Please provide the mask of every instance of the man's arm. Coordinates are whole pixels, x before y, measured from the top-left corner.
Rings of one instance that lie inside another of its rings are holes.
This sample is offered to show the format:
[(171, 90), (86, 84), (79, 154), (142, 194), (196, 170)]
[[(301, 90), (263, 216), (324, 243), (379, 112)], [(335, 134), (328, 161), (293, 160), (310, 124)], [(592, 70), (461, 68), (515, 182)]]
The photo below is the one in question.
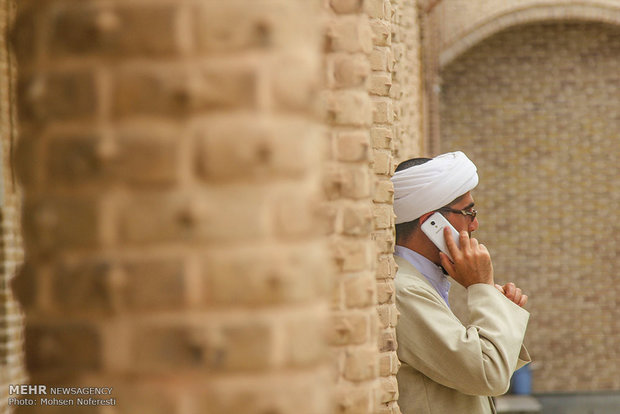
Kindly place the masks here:
[(441, 253), (442, 264), (448, 273), (459, 283), (467, 288), (470, 323), (466, 328), (437, 297), (430, 287), (411, 281), (409, 285), (398, 286), (397, 305), (401, 315), (397, 329), (399, 344), (399, 358), (438, 383), (458, 390), (466, 394), (491, 396), (505, 393), (509, 386), (509, 380), (519, 361), (529, 313), (514, 303), (515, 296), (509, 298), (501, 293), (494, 285), (492, 262), (488, 250), (474, 238), (470, 238), (467, 232), (460, 233), (460, 250), (449, 232), (445, 231), (446, 242), (454, 261), (450, 261), (446, 255)]
[(516, 367), (521, 353), (521, 347), (527, 324), (529, 313), (516, 305), (500, 294), (494, 286), (487, 284), (474, 284), (468, 288), (468, 306), (470, 313), (471, 324), (465, 328), (433, 291), (431, 287), (421, 283), (398, 287), (397, 297), (397, 306), (401, 315), (397, 328), (399, 347), (397, 351), (400, 359), (436, 382), (466, 394), (491, 396), (504, 394), (508, 388), (510, 378)]

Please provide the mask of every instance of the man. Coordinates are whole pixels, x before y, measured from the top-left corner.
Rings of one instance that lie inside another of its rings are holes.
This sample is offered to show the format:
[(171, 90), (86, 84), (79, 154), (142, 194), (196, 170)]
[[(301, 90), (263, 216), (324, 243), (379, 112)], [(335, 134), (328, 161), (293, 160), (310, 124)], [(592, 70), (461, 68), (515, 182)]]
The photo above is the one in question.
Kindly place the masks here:
[[(399, 385), (399, 404), (403, 414), (464, 414), (495, 413), (492, 397), (507, 392), (512, 372), (531, 361), (522, 343), (530, 314), (522, 308), (528, 297), (511, 283), (501, 286), (494, 284), (492, 261), (488, 250), (470, 235), (479, 227), (471, 191), (479, 183), (476, 167), (461, 151), (430, 158), (408, 160), (399, 165), (392, 179), (394, 186), (394, 208), (396, 216), (396, 237), (395, 260), (399, 267), (395, 279), (397, 307), (401, 315), (396, 329), (398, 344), (398, 356), (402, 364), (397, 376)], [(443, 233), (453, 261), (436, 247), (420, 229), (421, 224), (435, 212), (443, 214), (459, 233), (459, 247), (448, 230)], [(450, 284), (444, 272), (467, 289), (467, 305), (470, 321), (465, 327), (450, 310), (448, 292)]]

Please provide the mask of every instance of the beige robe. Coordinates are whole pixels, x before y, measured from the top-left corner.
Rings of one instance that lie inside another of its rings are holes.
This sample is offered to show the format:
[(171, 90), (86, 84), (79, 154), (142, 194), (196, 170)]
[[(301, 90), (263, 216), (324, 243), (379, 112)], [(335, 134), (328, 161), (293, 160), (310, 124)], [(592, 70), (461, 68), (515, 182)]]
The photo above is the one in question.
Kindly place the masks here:
[(508, 299), (493, 286), (484, 284), (471, 285), (467, 290), (467, 305), (471, 323), (465, 327), (452, 312), (434, 288), (417, 269), (404, 259), (394, 256), (399, 268), (396, 277), (396, 304), (401, 316), (396, 328), (398, 344), (397, 354), (402, 364), (397, 376), (399, 391), (399, 404), (403, 414), (463, 414), (496, 413), (490, 397), (503, 394), (508, 390), (511, 374), (531, 360), (522, 344), (530, 314)]

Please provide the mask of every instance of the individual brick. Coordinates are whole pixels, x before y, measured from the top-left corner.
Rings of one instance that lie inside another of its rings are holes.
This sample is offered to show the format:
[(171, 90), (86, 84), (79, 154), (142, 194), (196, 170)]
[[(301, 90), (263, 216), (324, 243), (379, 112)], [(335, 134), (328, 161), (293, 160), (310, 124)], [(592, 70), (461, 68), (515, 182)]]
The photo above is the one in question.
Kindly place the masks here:
[(369, 159), (369, 153), (370, 139), (368, 133), (364, 131), (345, 131), (337, 134), (336, 141), (336, 154), (339, 161), (353, 162), (368, 161)]
[(394, 226), (393, 215), (394, 217), (393, 208), (391, 205), (377, 204), (373, 204), (373, 211), (374, 223), (375, 229), (390, 229)]
[(92, 55), (109, 57), (126, 56), (169, 56), (178, 53), (179, 24), (178, 13), (180, 9), (177, 4), (156, 4), (145, 7), (138, 7), (126, 5), (114, 7), (97, 5), (91, 2), (83, 5), (66, 5), (62, 7), (56, 7), (51, 15), (49, 49), (51, 54), (60, 56), (81, 55)]
[[(376, 181), (373, 194), (373, 201), (376, 203), (384, 203), (391, 204), (393, 203), (394, 187), (392, 181), (388, 179), (380, 180), (380, 179)], [(391, 212), (390, 215), (394, 215)]]
[(394, 111), (393, 107), (394, 105), (391, 99), (387, 98), (375, 98), (373, 103), (374, 105), (373, 122), (381, 124), (391, 124), (394, 120)]
[(375, 242), (375, 246), (378, 253), (392, 253), (394, 248), (395, 241), (393, 231), (390, 229), (386, 229), (384, 230), (378, 230), (373, 233), (373, 238)]
[(65, 184), (88, 184), (105, 179), (123, 181), (139, 184), (170, 184), (175, 182), (179, 169), (179, 147), (173, 131), (161, 127), (151, 131), (125, 129), (120, 131), (115, 141), (105, 141), (96, 133), (52, 137), (47, 145), (48, 177), (56, 183)]
[(180, 368), (187, 369), (201, 369), (205, 367), (215, 371), (253, 371), (260, 370), (273, 366), (273, 329), (270, 324), (253, 318), (243, 321), (230, 321), (220, 326), (211, 323), (205, 327), (200, 325), (163, 323), (140, 326), (134, 333), (132, 343), (132, 352), (137, 370), (150, 372), (176, 371)]
[(45, 123), (51, 120), (57, 121), (62, 120), (93, 119), (97, 110), (99, 97), (96, 84), (95, 73), (87, 71), (68, 71), (50, 72), (43, 75), (21, 75), (18, 85), (18, 105), (21, 121), (27, 123)]
[(349, 308), (360, 308), (369, 307), (375, 305), (377, 301), (376, 283), (374, 279), (365, 274), (361, 274), (359, 275), (354, 275), (346, 277), (344, 284), (345, 305)]
[(307, 171), (313, 163), (318, 161), (320, 144), (320, 130), (310, 122), (271, 122), (262, 118), (233, 116), (235, 117), (220, 117), (201, 126), (196, 134), (196, 170), (200, 177), (207, 181), (246, 180), (253, 180), (278, 176), (296, 177)]
[(393, 279), (396, 272), (397, 266), (395, 262), (392, 254), (383, 254), (378, 257), (377, 261), (377, 265), (376, 278), (380, 280), (383, 279)]
[(376, 348), (372, 347), (351, 347), (346, 352), (344, 372), (344, 378), (348, 380), (356, 382), (372, 380), (378, 377), (378, 365)]
[(370, 67), (372, 71), (386, 71), (391, 72), (393, 68), (393, 62), (394, 58), (390, 47), (374, 47), (373, 50), (369, 56)]
[(361, 11), (364, 0), (330, 0), (329, 4), (333, 10), (337, 13), (342, 14), (356, 13)]
[(396, 353), (397, 352), (387, 352), (381, 354), (379, 358), (379, 375), (382, 377), (387, 377), (391, 375), (396, 375), (399, 369), (401, 364)]
[(384, 281), (377, 281), (377, 298), (378, 304), (391, 304), (395, 303), (395, 295), (394, 297), (395, 291), (394, 284), (391, 279)]
[(344, 166), (341, 171), (342, 182), (341, 183), (340, 192), (341, 196), (349, 199), (358, 200), (370, 197), (371, 193), (372, 179), (368, 169), (364, 166)]
[(198, 402), (199, 412), (207, 414), (234, 413), (261, 414), (267, 413), (298, 414), (318, 414), (330, 412), (331, 393), (324, 385), (328, 379), (317, 375), (312, 377), (287, 373), (287, 375), (265, 375), (253, 377), (237, 378), (231, 383), (231, 379), (223, 378), (211, 380), (206, 388), (206, 392), (199, 393), (200, 397)]
[(160, 126), (156, 128), (145, 130), (137, 128), (133, 129), (127, 128), (118, 131), (116, 140), (111, 146), (110, 155), (104, 153), (105, 149), (99, 148), (99, 158), (107, 159), (117, 181), (130, 183), (136, 185), (171, 185), (176, 183), (181, 166), (180, 148), (177, 130)]
[(132, 260), (126, 260), (119, 266), (122, 273), (122, 280), (113, 280), (107, 283), (118, 292), (119, 302), (125, 307), (132, 310), (162, 310), (181, 309), (187, 306), (188, 285), (185, 266), (181, 259), (175, 258), (159, 258), (153, 259), (144, 258)]
[(364, 3), (364, 9), (368, 16), (372, 18), (381, 19), (390, 19), (391, 11), (389, 1), (383, 0), (366, 0)]
[(113, 81), (112, 98), (112, 105), (113, 115), (117, 118), (121, 118), (139, 115), (147, 115), (173, 118), (186, 115), (194, 111), (198, 106), (198, 99), (192, 84), (192, 74), (189, 70), (165, 67), (151, 67), (147, 69), (128, 69), (117, 72)]
[(392, 44), (391, 33), (391, 23), (383, 20), (374, 19), (370, 19), (370, 25), (373, 35), (373, 42), (375, 46), (389, 46)]
[(101, 211), (100, 201), (95, 198), (86, 198), (69, 197), (65, 198), (52, 198), (44, 200), (26, 200), (24, 210), (24, 225), (25, 238), (31, 251), (42, 253), (67, 248), (76, 248), (93, 247), (99, 245), (102, 239), (102, 231), (100, 219)]
[(336, 89), (353, 88), (364, 85), (370, 74), (369, 60), (364, 54), (338, 53), (327, 55), (328, 86)]
[(36, 50), (33, 46), (38, 37), (41, 26), (41, 17), (40, 8), (33, 4), (27, 5), (22, 1), (16, 15), (11, 34), (13, 49), (17, 58), (19, 67), (24, 69), (33, 63), (37, 54)]
[(328, 199), (331, 200), (341, 198), (356, 200), (364, 199), (370, 197), (372, 181), (372, 178), (366, 166), (343, 166), (331, 165), (326, 167), (324, 178), (323, 187)]
[(344, 292), (343, 281), (337, 283), (333, 283), (332, 289), (329, 292), (329, 303), (331, 311), (340, 310), (344, 309)]
[(250, 109), (256, 107), (258, 103), (258, 69), (256, 65), (243, 60), (221, 60), (207, 63), (196, 68), (198, 73), (189, 93), (191, 97), (190, 101), (195, 101), (196, 109), (207, 110), (242, 108)]
[(328, 279), (323, 250), (317, 245), (304, 244), (298, 248), (287, 247), (257, 248), (248, 249), (241, 253), (216, 250), (206, 256), (204, 265), (205, 269), (206, 286), (205, 295), (211, 303), (218, 305), (237, 306), (242, 304), (249, 306), (261, 306), (281, 304), (310, 303), (321, 298), (327, 290)]
[(273, 353), (275, 352), (273, 327), (266, 321), (255, 320), (249, 318), (244, 321), (229, 323), (222, 327), (220, 334), (224, 340), (225, 346), (224, 356), (221, 353), (222, 348), (218, 347), (218, 353), (211, 358), (211, 365), (228, 370), (247, 370), (264, 369), (273, 365), (274, 358)]
[(373, 33), (371, 28), (371, 24), (366, 16), (355, 15), (353, 16), (339, 16), (328, 23), (327, 33), (329, 50), (335, 52), (341, 52), (356, 53), (360, 52), (368, 54), (372, 51), (373, 42), (372, 39)]
[[(215, 53), (229, 53), (254, 50), (285, 49), (296, 49), (300, 45), (312, 43), (311, 39), (318, 38), (316, 27), (317, 22), (314, 18), (316, 11), (311, 3), (285, 0), (266, 1), (262, 0), (249, 3), (245, 1), (234, 0), (224, 3), (203, 2), (192, 13), (194, 28), (194, 35), (198, 49), (202, 53), (210, 54)], [(232, 26), (229, 22), (236, 22)]]
[(103, 147), (103, 140), (96, 132), (68, 136), (63, 135), (52, 137), (46, 144), (46, 176), (48, 183), (72, 185), (87, 184), (106, 178), (106, 166), (101, 151)]
[(379, 336), (379, 351), (382, 352), (396, 351), (397, 347), (397, 341), (395, 331), (392, 329), (381, 332)]
[(351, 387), (343, 386), (336, 392), (334, 412), (338, 414), (369, 414), (374, 413), (374, 393), (371, 386)]
[(398, 398), (398, 386), (396, 377), (392, 376), (388, 377), (383, 377), (379, 379), (380, 383), (380, 386), (377, 391), (378, 393), (377, 398), (378, 402), (384, 403), (388, 403), (392, 401), (396, 401)]
[(78, 310), (85, 313), (112, 313), (119, 310), (119, 303), (114, 288), (113, 279), (114, 275), (113, 271), (114, 266), (111, 261), (102, 259), (96, 260), (92, 259), (73, 262), (62, 262), (53, 268), (51, 285), (53, 306), (61, 311), (69, 312)]
[(377, 414), (401, 414), (401, 412), (400, 408), (397, 403), (394, 399), (394, 401), (390, 401), (385, 403), (381, 403), (377, 408), (375, 412)]
[(369, 321), (369, 315), (363, 312), (332, 312), (328, 326), (328, 331), (327, 340), (329, 344), (333, 346), (350, 345), (359, 345), (367, 342), (371, 333), (371, 329)]
[(32, 159), (39, 158), (42, 145), (41, 140), (25, 133), (23, 133), (17, 143), (14, 157), (14, 165), (19, 182), (23, 188), (31, 188), (45, 175), (41, 173), (41, 163), (37, 163), (31, 162)]
[(314, 183), (309, 182), (305, 185), (300, 183), (295, 186), (283, 186), (278, 190), (273, 192), (270, 198), (270, 209), (273, 215), (273, 233), (282, 239), (297, 240), (311, 236), (315, 236), (327, 234), (328, 225), (322, 220), (319, 210), (320, 207), (318, 189), (314, 188)]
[(30, 372), (36, 374), (61, 370), (65, 373), (65, 378), (78, 376), (86, 372), (93, 372), (101, 367), (103, 358), (103, 340), (101, 331), (95, 324), (84, 322), (66, 322), (61, 324), (52, 322), (44, 323), (37, 323), (31, 322), (25, 329), (26, 364)]
[(372, 147), (379, 149), (387, 149), (391, 148), (392, 144), (393, 134), (393, 129), (389, 127), (383, 126), (373, 126), (370, 131), (371, 137)]
[[(327, 200), (332, 201), (337, 199), (341, 197), (344, 175), (342, 169), (338, 164), (330, 163), (331, 164), (326, 164), (322, 176), (322, 188)], [(332, 213), (332, 217), (336, 217), (334, 213)]]
[[(183, 397), (181, 391), (187, 386), (182, 383), (176, 384), (166, 383), (165, 385), (161, 383), (142, 383), (134, 380), (132, 383), (114, 379), (113, 395), (117, 402), (123, 401), (122, 407), (119, 412), (123, 414), (144, 410), (153, 414), (168, 414), (180, 412), (183, 402)], [(89, 387), (93, 384), (87, 384)], [(103, 386), (110, 386), (105, 384)]]
[[(199, 242), (250, 239), (267, 236), (269, 229), (269, 216), (266, 211), (266, 196), (257, 189), (250, 189), (244, 191), (232, 190), (194, 196), (175, 192), (142, 195), (124, 199), (119, 209), (118, 232), (122, 241), (132, 243)], [(152, 205), (157, 205), (158, 209), (153, 209)]]
[(370, 234), (373, 229), (373, 215), (371, 211), (371, 207), (366, 203), (362, 204), (346, 205), (342, 210), (342, 228), (343, 234), (351, 236), (358, 236)]
[(369, 88), (369, 93), (373, 95), (384, 96), (391, 96), (392, 86), (392, 77), (390, 73), (385, 73), (373, 72), (370, 77)]
[(282, 113), (298, 113), (317, 112), (321, 83), (321, 62), (314, 54), (308, 53), (283, 53), (269, 60), (268, 68), (272, 107)]
[(366, 92), (358, 91), (348, 91), (334, 91), (327, 94), (326, 98), (327, 118), (330, 123), (334, 125), (344, 126), (367, 127), (372, 123), (374, 106), (372, 101)]
[(332, 246), (334, 258), (338, 267), (341, 272), (350, 272), (363, 271), (369, 268), (373, 256), (372, 245), (365, 241), (342, 239), (334, 242)]
[(326, 320), (326, 314), (322, 318), (315, 308), (303, 313), (300, 312), (288, 317), (283, 327), (284, 333), (286, 339), (283, 366), (290, 367), (300, 368), (304, 367), (309, 368), (316, 366), (324, 361), (327, 354), (324, 339), (324, 324)]

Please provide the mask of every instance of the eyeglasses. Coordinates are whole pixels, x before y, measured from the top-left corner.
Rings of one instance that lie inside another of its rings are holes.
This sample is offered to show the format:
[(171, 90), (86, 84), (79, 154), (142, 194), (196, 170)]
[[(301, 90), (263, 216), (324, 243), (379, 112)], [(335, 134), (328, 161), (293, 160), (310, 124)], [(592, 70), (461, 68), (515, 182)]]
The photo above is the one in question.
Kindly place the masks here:
[(468, 210), (461, 210), (453, 209), (448, 207), (444, 207), (444, 208), (439, 209), (436, 211), (445, 212), (449, 212), (463, 215), (464, 216), (470, 216), (472, 221), (476, 218), (478, 212), (474, 209)]

